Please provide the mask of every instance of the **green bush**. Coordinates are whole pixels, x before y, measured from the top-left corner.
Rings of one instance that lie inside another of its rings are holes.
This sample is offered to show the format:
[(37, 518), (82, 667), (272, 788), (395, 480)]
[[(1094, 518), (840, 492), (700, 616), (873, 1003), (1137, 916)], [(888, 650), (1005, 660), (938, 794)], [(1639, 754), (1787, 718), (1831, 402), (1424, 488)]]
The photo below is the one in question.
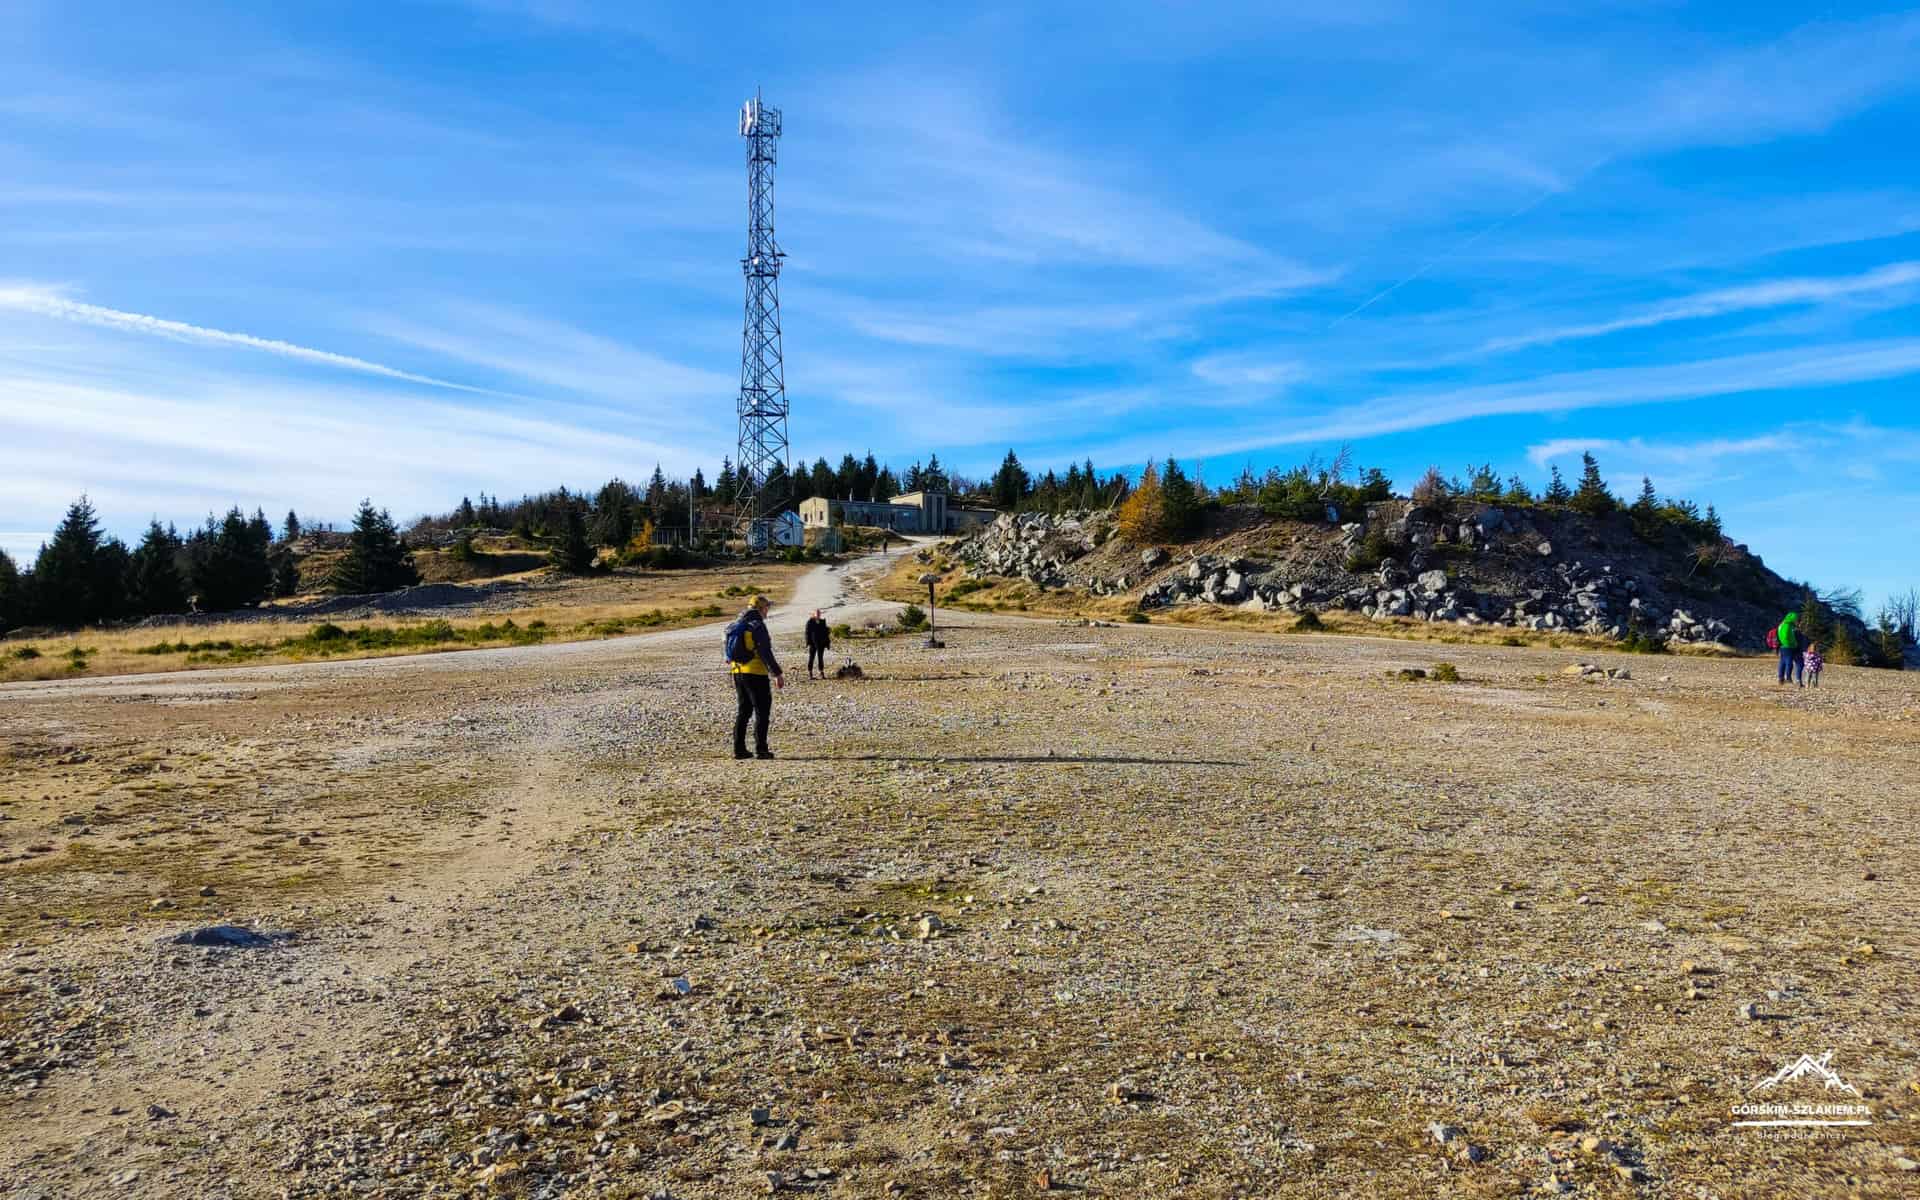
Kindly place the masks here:
[(1437, 682), (1452, 683), (1458, 683), (1461, 679), (1456, 666), (1450, 662), (1443, 661), (1435, 664), (1430, 673), (1430, 678)]
[(1127, 620), (1129, 623), (1140, 624), (1146, 624), (1150, 623), (1150, 619), (1146, 613), (1136, 609), (1128, 615)]
[(831, 626), (830, 633), (834, 639), (851, 639), (853, 631), (849, 623), (840, 623)]
[(325, 643), (345, 640), (348, 635), (345, 629), (329, 622), (324, 622), (311, 628), (306, 636), (307, 641), (318, 643)]
[(898, 623), (902, 629), (911, 631), (925, 627), (928, 622), (927, 615), (918, 605), (908, 604), (898, 615)]
[(1324, 631), (1327, 627), (1324, 622), (1317, 613), (1310, 611), (1301, 613), (1292, 626), (1292, 631), (1302, 633)]
[(1371, 530), (1365, 534), (1361, 542), (1347, 558), (1345, 566), (1348, 571), (1358, 573), (1374, 570), (1388, 557), (1392, 556), (1394, 548), (1381, 531)]
[(957, 599), (985, 589), (991, 586), (990, 582), (984, 579), (965, 579), (955, 584), (948, 592), (948, 599)]
[(41, 658), (41, 653), (37, 648), (30, 646), (24, 646), (12, 651), (12, 657), (23, 661)]

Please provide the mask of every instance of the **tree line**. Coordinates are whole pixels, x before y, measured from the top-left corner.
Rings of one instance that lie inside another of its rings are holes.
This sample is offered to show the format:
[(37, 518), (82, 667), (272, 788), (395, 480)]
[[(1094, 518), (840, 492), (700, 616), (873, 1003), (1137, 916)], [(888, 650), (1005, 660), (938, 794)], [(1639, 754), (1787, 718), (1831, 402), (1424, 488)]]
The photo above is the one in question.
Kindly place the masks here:
[[(27, 625), (73, 627), (187, 613), (233, 611), (297, 593), (302, 585), (291, 543), (306, 533), (296, 513), (289, 511), (278, 534), (260, 509), (249, 517), (236, 507), (184, 535), (174, 526), (152, 521), (135, 548), (102, 531), (97, 512), (87, 497), (82, 495), (68, 510), (29, 568), (23, 569), (0, 550), (0, 630)], [(323, 585), (343, 595), (385, 591), (419, 582), (411, 557), (389, 513), (362, 501), (346, 549)]]

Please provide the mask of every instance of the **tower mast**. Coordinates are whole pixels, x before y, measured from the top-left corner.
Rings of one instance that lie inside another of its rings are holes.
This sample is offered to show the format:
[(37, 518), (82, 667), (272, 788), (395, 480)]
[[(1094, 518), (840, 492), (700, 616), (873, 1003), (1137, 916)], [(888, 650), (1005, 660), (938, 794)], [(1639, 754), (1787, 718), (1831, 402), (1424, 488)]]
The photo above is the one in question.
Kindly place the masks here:
[(764, 104), (757, 89), (755, 97), (742, 104), (739, 133), (746, 140), (748, 189), (748, 240), (742, 266), (745, 279), (745, 312), (738, 411), (737, 484), (735, 499), (740, 531), (750, 551), (761, 551), (772, 542), (772, 518), (786, 498), (790, 472), (778, 286), (781, 257), (774, 235), (773, 184), (781, 122), (780, 110)]

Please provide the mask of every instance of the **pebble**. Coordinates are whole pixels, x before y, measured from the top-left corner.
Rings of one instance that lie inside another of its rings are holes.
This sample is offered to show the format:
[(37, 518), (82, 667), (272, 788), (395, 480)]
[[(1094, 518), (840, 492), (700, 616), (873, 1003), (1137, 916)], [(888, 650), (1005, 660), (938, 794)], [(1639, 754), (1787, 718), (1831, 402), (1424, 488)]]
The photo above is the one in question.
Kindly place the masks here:
[(1461, 1136), (1462, 1130), (1457, 1127), (1437, 1122), (1432, 1122), (1426, 1127), (1427, 1131), (1437, 1144), (1446, 1144)]
[(169, 899), (161, 897), (150, 900), (148, 906), (149, 911), (160, 911), (173, 909), (176, 905)]
[(216, 889), (211, 885), (203, 885), (198, 891), (198, 895), (202, 897), (212, 897), (217, 894)]
[(1740, 1006), (1739, 1013), (1742, 1019), (1751, 1021), (1759, 1019), (1760, 1013), (1757, 1005), (1753, 1003), (1745, 1003)]

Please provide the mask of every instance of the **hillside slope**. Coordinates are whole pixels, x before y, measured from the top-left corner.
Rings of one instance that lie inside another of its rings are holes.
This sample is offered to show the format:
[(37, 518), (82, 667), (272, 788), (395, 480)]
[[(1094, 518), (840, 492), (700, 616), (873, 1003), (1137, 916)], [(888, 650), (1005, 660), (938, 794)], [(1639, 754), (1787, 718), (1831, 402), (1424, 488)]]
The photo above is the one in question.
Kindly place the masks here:
[[(1760, 648), (1767, 630), (1802, 599), (1803, 587), (1774, 573), (1742, 545), (1722, 543), (1709, 555), (1676, 530), (1643, 540), (1624, 513), (1593, 518), (1560, 508), (1464, 503), (1445, 513), (1398, 499), (1367, 505), (1365, 520), (1340, 524), (1269, 519), (1250, 507), (1218, 511), (1202, 536), (1177, 545), (1136, 545), (1121, 536), (1110, 513), (1008, 514), (952, 544), (951, 553), (974, 575), (1019, 578), (1043, 589), (1083, 589), (1092, 596), (1132, 598), (1145, 611), (1198, 604), (1266, 611), (1350, 611), (1373, 619), (1442, 622), (1672, 642)], [(1858, 622), (1846, 622), (1857, 645), (1865, 635)]]

